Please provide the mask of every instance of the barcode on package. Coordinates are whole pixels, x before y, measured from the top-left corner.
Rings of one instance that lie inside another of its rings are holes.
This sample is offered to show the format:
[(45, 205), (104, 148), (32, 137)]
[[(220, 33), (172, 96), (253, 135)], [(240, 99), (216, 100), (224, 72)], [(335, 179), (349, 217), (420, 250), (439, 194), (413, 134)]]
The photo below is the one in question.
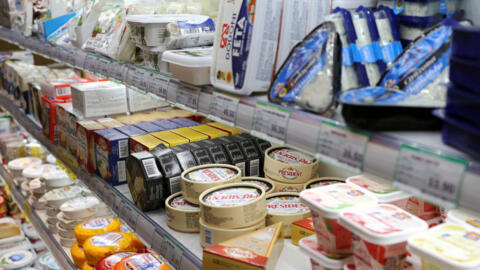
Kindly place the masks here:
[(205, 228), (204, 232), (204, 236), (205, 244), (209, 246), (213, 245), (213, 233), (210, 229), (206, 228)]
[(63, 87), (61, 88), (57, 88), (56, 91), (56, 96), (62, 96), (69, 95), (71, 94), (71, 90), (70, 87)]
[(160, 173), (158, 169), (154, 158), (150, 158), (148, 159), (142, 160), (143, 165), (145, 169), (148, 178), (149, 177), (156, 177), (160, 176)]
[(118, 161), (117, 163), (118, 181), (121, 183), (126, 181), (126, 170), (125, 161)]
[(128, 157), (129, 153), (128, 144), (128, 140), (120, 140), (122, 141), (118, 141), (119, 153), (119, 158), (124, 158)]
[(181, 185), (180, 176), (178, 176), (170, 179), (170, 188), (171, 194), (173, 194), (181, 191)]
[(256, 160), (251, 160), (250, 163), (250, 176), (259, 176), (259, 166), (260, 162), (259, 159), (254, 159)]

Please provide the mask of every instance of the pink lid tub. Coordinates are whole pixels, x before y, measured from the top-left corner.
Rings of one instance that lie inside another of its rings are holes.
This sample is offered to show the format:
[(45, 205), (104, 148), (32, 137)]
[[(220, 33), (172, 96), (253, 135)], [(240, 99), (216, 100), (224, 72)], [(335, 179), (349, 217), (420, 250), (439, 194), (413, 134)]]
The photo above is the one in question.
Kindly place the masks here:
[(347, 265), (353, 262), (353, 257), (349, 255), (345, 255), (333, 256), (327, 254), (317, 247), (317, 241), (315, 235), (313, 235), (306, 237), (302, 238), (299, 242), (299, 244), (301, 251), (310, 257), (311, 264), (312, 266), (312, 270), (322, 270), (326, 269), (331, 270), (343, 270), (344, 265)]
[(338, 219), (342, 211), (354, 209), (359, 209), (367, 207), (372, 207), (377, 204), (377, 200), (375, 196), (369, 193), (363, 191), (350, 184), (334, 184), (327, 186), (319, 187), (302, 191), (300, 195), (301, 200), (311, 209), (313, 221), (316, 233), (318, 247), (326, 252), (330, 254), (351, 254), (351, 250), (352, 240), (350, 231), (346, 229), (338, 223)]
[(398, 207), (390, 204), (382, 204), (371, 208), (352, 211), (348, 210), (342, 213), (339, 220), (340, 224), (352, 232), (354, 261), (356, 269), (391, 270), (399, 270), (403, 269), (407, 255), (406, 247), (408, 238), (417, 233), (428, 230), (428, 226), (426, 222)]

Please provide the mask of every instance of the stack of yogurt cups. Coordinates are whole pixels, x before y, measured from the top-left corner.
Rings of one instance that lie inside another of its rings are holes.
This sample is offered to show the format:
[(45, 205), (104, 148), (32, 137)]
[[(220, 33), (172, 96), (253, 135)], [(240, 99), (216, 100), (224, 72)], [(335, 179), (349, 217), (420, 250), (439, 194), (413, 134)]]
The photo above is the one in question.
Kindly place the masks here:
[(404, 268), (408, 252), (406, 248), (408, 238), (420, 232), (427, 230), (428, 226), (426, 222), (394, 204), (380, 203), (376, 195), (363, 189), (347, 180), (347, 183), (341, 183), (304, 190), (300, 194), (301, 201), (309, 207), (312, 213), (312, 218), (316, 234), (301, 240), (300, 244), (301, 250), (310, 256), (313, 270), (317, 267), (331, 269), (343, 269), (351, 264), (357, 269), (379, 269), (399, 270)]
[[(42, 177), (42, 175), (50, 171), (59, 170), (58, 166), (50, 164), (41, 164), (39, 165), (32, 165), (27, 167), (22, 171), (22, 175), (26, 180), (21, 183), (21, 188), (22, 192), (29, 200), (31, 204), (40, 198), (43, 193), (44, 193), (40, 178)], [(36, 194), (41, 196), (36, 198)], [(35, 195), (34, 191), (37, 192)]]

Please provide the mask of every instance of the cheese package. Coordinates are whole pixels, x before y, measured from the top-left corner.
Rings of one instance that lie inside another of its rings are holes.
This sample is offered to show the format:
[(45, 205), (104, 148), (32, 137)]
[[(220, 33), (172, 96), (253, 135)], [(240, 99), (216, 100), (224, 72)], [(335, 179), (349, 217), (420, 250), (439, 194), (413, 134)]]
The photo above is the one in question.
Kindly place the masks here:
[(96, 82), (77, 84), (71, 86), (72, 101), (73, 109), (75, 113), (84, 117), (102, 117), (106, 115), (112, 115), (124, 113), (128, 112), (126, 89), (124, 85), (119, 84), (109, 81), (102, 81), (100, 82)]
[(97, 198), (92, 196), (86, 197), (79, 197), (68, 201), (59, 206), (59, 210), (64, 214), (65, 218), (72, 219), (80, 219), (88, 217), (95, 215), (96, 209), (100, 202)]
[(299, 240), (305, 237), (315, 234), (315, 230), (313, 226), (313, 223), (312, 218), (306, 218), (308, 219), (299, 220), (292, 223), (291, 230), (291, 240), (293, 244), (298, 246), (299, 244)]
[(164, 129), (162, 130), (171, 130), (176, 129), (184, 127), (180, 125), (169, 120), (158, 120), (153, 122), (151, 122), (158, 126), (162, 128)]
[(207, 123), (207, 125), (216, 128), (224, 132), (226, 132), (230, 135), (234, 135), (242, 133), (243, 131), (240, 129), (232, 127), (216, 122)]
[(185, 232), (198, 232), (200, 228), (199, 225), (199, 220), (200, 206), (192, 204), (186, 201), (181, 192), (173, 194), (167, 198), (165, 202), (167, 221), (167, 225), (171, 228), (178, 231)]
[(190, 151), (196, 162), (196, 164), (201, 165), (213, 164), (215, 163), (212, 157), (209, 153), (208, 148), (209, 145), (207, 143), (203, 143), (208, 141), (210, 140), (204, 140), (204, 141), (186, 144), (185, 148), (186, 148)]
[(79, 268), (81, 268), (83, 264), (86, 260), (85, 254), (83, 248), (79, 247), (78, 242), (71, 247), (70, 252), (75, 265)]
[[(356, 269), (356, 267), (353, 263), (353, 256), (349, 255), (344, 255), (330, 254), (325, 252), (317, 247), (316, 239), (315, 236), (310, 236), (304, 238), (300, 240), (299, 244), (301, 251), (310, 257), (312, 269), (324, 269), (333, 270)], [(400, 269), (405, 269), (403, 268), (397, 268)], [(352, 266), (353, 268), (348, 267)]]
[(5, 218), (0, 218), (0, 239), (3, 239), (21, 234), (20, 228), (17, 224), (14, 219), (7, 217), (3, 217)]
[[(8, 168), (12, 173), (14, 178), (17, 178), (27, 180), (23, 177), (22, 173), (24, 169), (32, 165), (40, 165), (42, 164), (42, 160), (38, 158), (30, 157), (23, 157), (25, 158), (20, 158), (12, 160), (8, 162)], [(1, 151), (4, 153), (6, 152)]]
[(274, 183), (268, 179), (259, 177), (252, 176), (250, 177), (242, 177), (242, 182), (247, 183), (255, 184), (263, 188), (264, 189), (267, 196), (272, 193), (273, 193), (276, 188)]
[(144, 130), (140, 129), (134, 125), (127, 125), (123, 126), (114, 128), (129, 137), (133, 137), (147, 134)]
[(275, 184), (275, 191), (273, 192), (293, 192), (298, 193), (302, 191), (304, 186), (304, 184), (299, 183), (301, 184), (286, 183), (278, 181), (277, 181), (266, 176), (267, 180), (268, 179)]
[(71, 98), (71, 87), (70, 89), (71, 84), (79, 83), (83, 83), (90, 82), (89, 80), (77, 77), (72, 78), (60, 79), (51, 80), (47, 82), (40, 82), (42, 93), (43, 95), (54, 99), (66, 99)]
[(266, 201), (265, 190), (256, 185), (247, 183), (233, 183), (214, 187), (204, 191), (199, 197), (200, 207), (200, 216), (205, 223), (224, 228), (238, 228), (251, 226), (265, 219), (266, 211)]
[(219, 137), (224, 136), (228, 136), (228, 133), (215, 128), (208, 125), (199, 125), (190, 127), (192, 129), (201, 133), (205, 134), (210, 139), (218, 138)]
[(81, 196), (82, 189), (80, 187), (76, 186), (66, 186), (66, 187), (54, 189), (49, 191), (41, 197), (47, 201), (47, 205), (52, 208), (57, 209), (64, 203), (77, 197)]
[(112, 270), (119, 270), (140, 269), (144, 269), (148, 268), (148, 270), (168, 270), (172, 269), (155, 254), (151, 253), (140, 253), (142, 254), (137, 254), (122, 258), (114, 267)]
[(446, 221), (448, 223), (456, 224), (464, 226), (470, 230), (479, 231), (480, 233), (480, 218), (478, 214), (476, 212), (469, 210), (461, 208), (457, 208), (459, 209), (453, 209), (449, 210), (447, 214)]
[(159, 132), (165, 130), (157, 125), (156, 125), (152, 122), (142, 122), (144, 123), (135, 124), (134, 126), (142, 130), (144, 130), (147, 134), (152, 133)]
[(136, 137), (131, 137), (129, 141), (130, 152), (132, 153), (144, 151), (149, 151), (161, 144), (167, 145), (167, 143), (155, 137), (150, 134), (144, 134), (146, 135), (134, 136)]
[(291, 237), (291, 226), (293, 222), (307, 218), (311, 216), (310, 210), (306, 205), (301, 202), (298, 193), (274, 193), (267, 196), (266, 207), (267, 211), (266, 222), (267, 226), (278, 222), (282, 222), (284, 226), (284, 237)]
[(123, 258), (134, 255), (136, 253), (130, 252), (119, 252), (121, 253), (116, 253), (107, 257), (106, 257), (96, 264), (94, 268), (96, 270), (113, 270), (116, 264), (122, 260)]
[(77, 149), (77, 160), (80, 166), (85, 169), (90, 173), (95, 173), (95, 149), (94, 132), (105, 128), (103, 125), (95, 121), (87, 120), (83, 121), (78, 121), (76, 129)]
[(210, 188), (230, 183), (241, 181), (241, 173), (240, 169), (231, 165), (221, 164), (211, 164), (209, 165), (203, 165), (194, 167), (184, 171), (181, 175), (182, 194), (188, 202), (195, 204), (199, 204), (199, 197), (201, 193)]
[(215, 139), (214, 142), (222, 145), (226, 152), (229, 160), (231, 164), (239, 168), (240, 168), (241, 172), (242, 172), (242, 176), (246, 176), (246, 158), (238, 143), (239, 142), (229, 140), (225, 137), (222, 137)]
[(33, 179), (41, 177), (44, 173), (55, 170), (58, 168), (56, 165), (48, 164), (44, 164), (40, 165), (33, 165), (26, 168), (22, 171), (22, 175), (29, 180), (33, 180)]
[(170, 131), (159, 131), (161, 132), (157, 132), (150, 134), (162, 141), (169, 147), (173, 147), (184, 143), (188, 143), (189, 141), (188, 139)]
[(94, 266), (93, 266), (87, 263), (89, 262), (85, 261), (81, 268), (81, 270), (93, 270), (94, 268)]
[(304, 189), (309, 189), (322, 186), (326, 186), (332, 184), (341, 183), (345, 183), (345, 178), (333, 177), (319, 177), (321, 178), (316, 178), (311, 180), (304, 184), (303, 190)]
[(266, 150), (265, 155), (265, 163), (264, 167), (265, 175), (274, 180), (291, 184), (302, 184), (317, 176), (318, 172), (319, 161), (313, 157), (307, 154), (291, 148), (285, 147), (275, 147), (275, 146)]
[(264, 170), (265, 152), (270, 146), (271, 148), (271, 143), (267, 141), (253, 136), (248, 133), (241, 133), (235, 136), (237, 136), (246, 138), (250, 138), (252, 139), (260, 154), (260, 169), (261, 167), (260, 176), (264, 178)]
[(96, 167), (97, 174), (110, 184), (115, 185), (124, 184), (126, 181), (126, 161), (129, 155), (129, 137), (113, 128), (109, 129), (98, 130), (94, 132)]
[(236, 237), (265, 227), (265, 219), (260, 220), (258, 223), (247, 227), (236, 228), (230, 229), (232, 228), (224, 228), (209, 224), (205, 223), (201, 218), (198, 220), (200, 227), (200, 243), (203, 248), (215, 245), (228, 240)]
[(137, 248), (134, 244), (133, 234), (129, 233), (117, 232), (109, 232), (105, 233), (98, 234), (85, 240), (83, 247), (87, 263), (91, 265), (95, 265), (104, 258), (113, 254), (120, 252), (137, 252)]
[(87, 239), (91, 237), (102, 233), (113, 232), (119, 232), (121, 223), (118, 219), (108, 218), (95, 218), (82, 223), (77, 225), (74, 230), (75, 236), (78, 242), (79, 246), (84, 248), (84, 243)]
[(71, 178), (70, 178), (66, 172), (58, 168), (54, 170), (52, 170), (42, 174), (41, 181), (42, 181), (44, 186), (48, 189), (65, 187), (73, 184), (74, 183)]
[(96, 120), (97, 122), (101, 124), (106, 128), (115, 128), (123, 126), (124, 124), (112, 118), (108, 117), (104, 118), (101, 118)]
[(260, 160), (263, 153), (259, 152), (251, 138), (247, 138), (240, 136), (229, 136), (225, 137), (221, 137), (223, 139), (237, 142), (245, 158), (245, 169), (244, 176), (259, 176), (260, 172), (263, 168), (260, 167)]
[(263, 269), (274, 269), (283, 247), (283, 223), (279, 223), (245, 234), (210, 247), (203, 249), (203, 264), (202, 269), (215, 269), (219, 270), (236, 269), (254, 270)]
[(180, 175), (182, 171), (180, 164), (172, 150), (169, 148), (156, 147), (149, 153), (154, 154), (158, 168), (164, 176), (164, 183), (165, 198), (173, 194), (181, 191), (181, 179)]
[(41, 103), (42, 113), (44, 116), (42, 119), (42, 130), (44, 135), (51, 141), (58, 141), (58, 134), (56, 129), (57, 121), (57, 117), (56, 109), (58, 104), (69, 103), (72, 101), (70, 100), (56, 99), (52, 99), (42, 96), (41, 99)]
[(0, 257), (0, 266), (1, 268), (6, 270), (11, 269), (22, 269), (23, 267), (27, 267), (32, 266), (36, 257), (32, 252), (25, 250), (13, 250), (15, 251), (10, 251), (4, 254)]
[[(201, 148), (206, 149), (213, 162), (211, 163), (222, 164), (231, 164), (230, 160), (223, 146), (220, 144), (212, 140), (204, 140), (202, 141), (197, 143), (200, 147)], [(195, 158), (199, 157), (198, 155), (200, 150), (198, 150), (191, 148), (192, 154), (195, 154)], [(191, 145), (195, 145), (191, 143), (189, 146)]]
[(187, 127), (182, 127), (184, 128), (180, 128), (171, 130), (171, 132), (172, 132), (183, 137), (188, 139), (190, 143), (191, 142), (194, 142), (202, 140), (208, 139), (208, 136), (204, 134), (194, 130)]
[(187, 118), (174, 118), (174, 119), (169, 120), (176, 124), (180, 125), (182, 127), (191, 127), (200, 125), (201, 124), (197, 122), (189, 119)]
[(171, 148), (177, 159), (180, 165), (182, 171), (188, 170), (190, 168), (197, 166), (198, 164), (195, 159), (192, 153), (186, 146), (186, 144), (184, 144)]
[(150, 152), (142, 151), (144, 152), (132, 153), (129, 157), (127, 163), (128, 170), (127, 171), (127, 180), (129, 189), (133, 199), (137, 206), (144, 211), (153, 210), (159, 208), (163, 203), (164, 193), (163, 180), (163, 176), (157, 166), (154, 156)]

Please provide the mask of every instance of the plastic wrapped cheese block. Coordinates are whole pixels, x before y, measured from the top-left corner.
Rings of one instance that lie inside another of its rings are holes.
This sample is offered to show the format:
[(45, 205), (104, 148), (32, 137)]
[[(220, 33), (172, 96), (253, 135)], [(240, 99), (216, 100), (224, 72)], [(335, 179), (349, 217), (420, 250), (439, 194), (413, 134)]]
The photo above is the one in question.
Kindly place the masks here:
[(137, 248), (134, 244), (133, 234), (129, 233), (115, 232), (109, 232), (107, 233), (98, 234), (94, 236), (89, 238), (84, 242), (83, 246), (86, 258), (88, 264), (92, 265), (96, 265), (99, 261), (106, 257), (119, 252), (136, 252)]
[(156, 255), (151, 253), (141, 253), (143, 254), (138, 254), (123, 258), (121, 261), (116, 264), (113, 270), (119, 270), (140, 269), (144, 269), (148, 267), (149, 270), (170, 270), (170, 267), (164, 262)]
[(2, 239), (18, 235), (22, 234), (21, 233), (19, 226), (17, 224), (14, 219), (7, 217), (3, 218), (0, 218), (0, 239)]
[(95, 265), (95, 270), (113, 270), (116, 264), (122, 260), (123, 258), (135, 255), (135, 253), (131, 252), (119, 252), (121, 253), (116, 253), (107, 257), (103, 259)]
[(86, 260), (85, 254), (83, 248), (79, 247), (78, 243), (76, 243), (70, 248), (71, 255), (75, 265), (79, 268), (81, 268), (83, 264)]
[(27, 267), (32, 266), (36, 256), (32, 252), (25, 250), (14, 250), (16, 251), (11, 251), (4, 254), (0, 257), (0, 266), (1, 268), (6, 270), (13, 269), (20, 269), (24, 267)]
[(47, 202), (47, 206), (58, 209), (63, 203), (67, 201), (75, 198), (81, 196), (81, 188), (77, 186), (66, 186), (68, 187), (54, 189), (46, 193), (43, 197)]
[(8, 168), (12, 171), (13, 175), (15, 178), (19, 178), (21, 180), (25, 180), (25, 179), (22, 174), (22, 171), (26, 168), (32, 165), (38, 165), (42, 164), (42, 160), (38, 158), (30, 157), (23, 157), (25, 158), (20, 158), (12, 160), (8, 163)]
[(95, 215), (96, 211), (95, 207), (99, 204), (99, 200), (95, 197), (90, 196), (88, 197), (79, 197), (68, 201), (62, 204), (59, 209), (63, 212), (66, 218), (73, 219), (78, 219), (85, 218), (90, 216)]
[(121, 223), (118, 219), (108, 218), (95, 218), (77, 225), (74, 230), (77, 240), (80, 246), (83, 246), (83, 243), (89, 238), (93, 236), (101, 233), (114, 232), (119, 232)]

